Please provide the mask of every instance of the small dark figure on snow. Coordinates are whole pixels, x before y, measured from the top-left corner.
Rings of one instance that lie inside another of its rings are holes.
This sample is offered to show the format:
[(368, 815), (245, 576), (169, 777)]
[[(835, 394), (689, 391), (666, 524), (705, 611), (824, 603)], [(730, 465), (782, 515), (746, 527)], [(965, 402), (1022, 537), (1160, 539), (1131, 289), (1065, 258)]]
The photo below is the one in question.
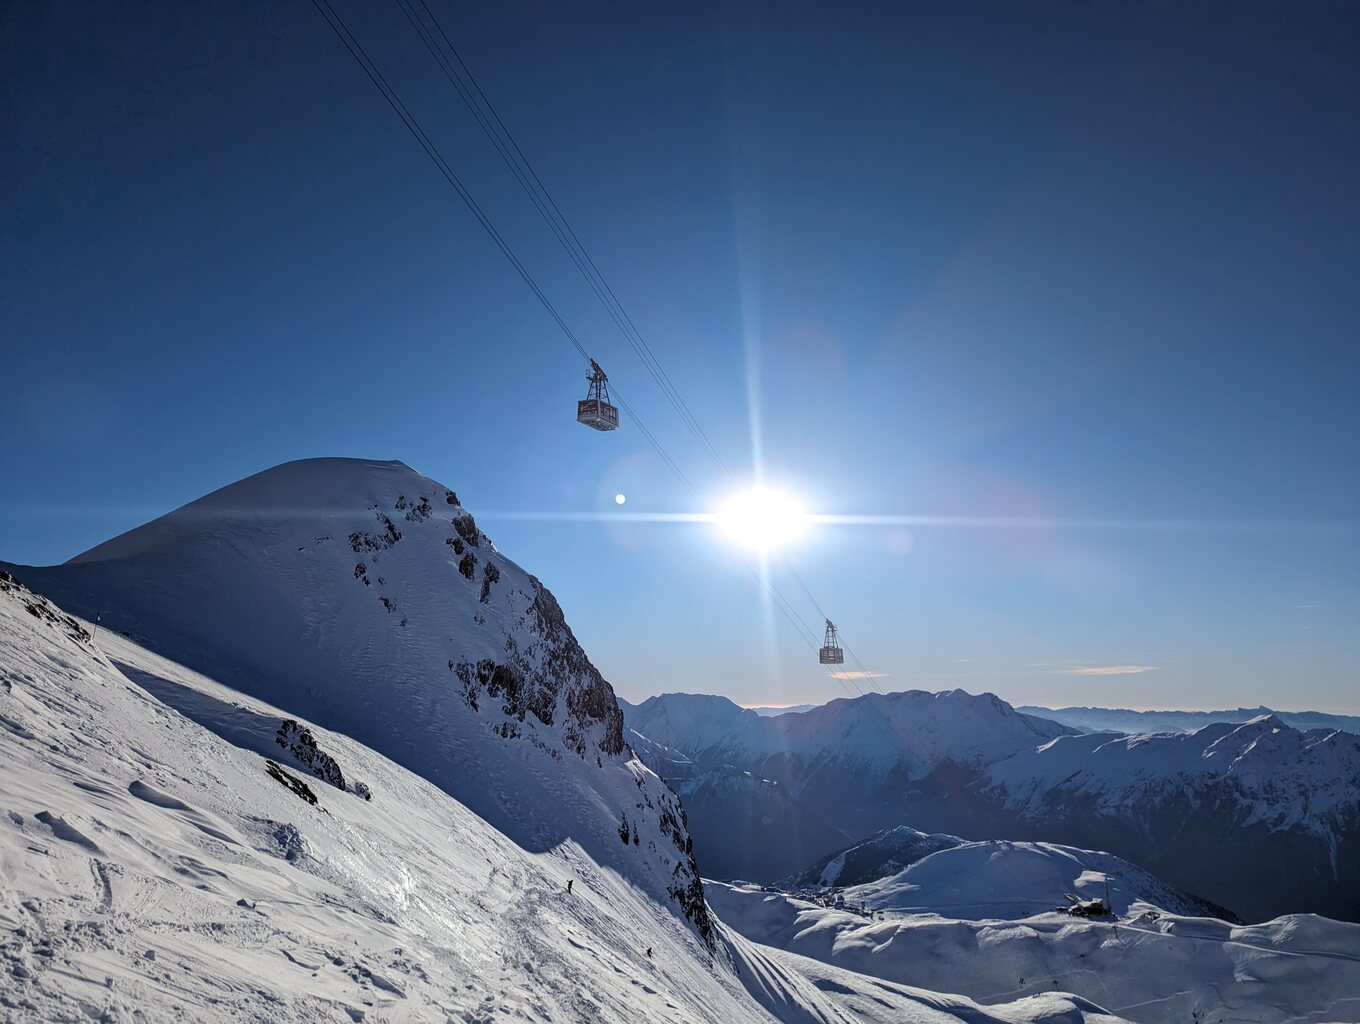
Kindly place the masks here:
[(648, 947), (646, 951), (646, 955), (649, 959), (652, 957), (652, 947)]
[(568, 894), (571, 894), (573, 885), (573, 880), (568, 880), (566, 888)]

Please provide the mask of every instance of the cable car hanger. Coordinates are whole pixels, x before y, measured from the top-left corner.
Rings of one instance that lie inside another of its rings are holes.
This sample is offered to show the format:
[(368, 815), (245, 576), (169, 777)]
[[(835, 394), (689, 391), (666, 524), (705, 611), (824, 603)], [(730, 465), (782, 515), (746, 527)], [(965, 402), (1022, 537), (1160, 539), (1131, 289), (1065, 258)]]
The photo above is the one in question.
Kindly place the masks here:
[(589, 385), (586, 399), (578, 400), (577, 421), (599, 431), (609, 431), (619, 428), (619, 411), (610, 401), (607, 375), (593, 358), (590, 360), (591, 372), (586, 378)]
[(844, 652), (839, 643), (836, 626), (828, 618), (825, 623), (826, 627), (824, 643), (819, 652), (819, 663), (824, 664), (844, 664)]

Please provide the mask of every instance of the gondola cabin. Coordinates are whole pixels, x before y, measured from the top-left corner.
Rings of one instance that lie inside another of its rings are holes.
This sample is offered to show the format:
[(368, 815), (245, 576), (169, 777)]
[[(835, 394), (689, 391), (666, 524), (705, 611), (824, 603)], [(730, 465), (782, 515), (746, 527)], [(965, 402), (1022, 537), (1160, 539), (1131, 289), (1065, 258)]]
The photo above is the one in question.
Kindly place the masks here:
[(830, 620), (826, 620), (826, 632), (823, 645), (819, 652), (819, 660), (821, 664), (839, 665), (844, 663), (844, 651), (839, 644), (836, 626)]
[(589, 384), (587, 397), (578, 401), (577, 421), (599, 431), (609, 431), (619, 428), (619, 417), (617, 408), (609, 402), (609, 395), (606, 374), (592, 358), (591, 362), (592, 372), (586, 377)]

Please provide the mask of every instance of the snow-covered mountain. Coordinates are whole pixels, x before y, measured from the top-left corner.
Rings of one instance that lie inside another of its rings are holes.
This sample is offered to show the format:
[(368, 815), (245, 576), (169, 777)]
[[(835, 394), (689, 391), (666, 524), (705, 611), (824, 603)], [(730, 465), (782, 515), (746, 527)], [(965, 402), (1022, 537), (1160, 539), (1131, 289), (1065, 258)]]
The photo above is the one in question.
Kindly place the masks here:
[(686, 753), (703, 766), (730, 762), (745, 767), (793, 754), (813, 765), (834, 762), (854, 764), (871, 773), (898, 772), (918, 779), (944, 761), (978, 766), (1073, 731), (1047, 720), (1021, 715), (993, 694), (972, 695), (960, 689), (937, 693), (919, 690), (835, 700), (801, 713), (765, 717), (721, 697), (689, 694), (664, 694), (625, 709), (628, 726), (645, 737)]
[(752, 943), (709, 916), (676, 797), (623, 745), (619, 710), (542, 585), (499, 555), (450, 493), (399, 464), (328, 460), (283, 466), (207, 497), (60, 567), (19, 573), (102, 618), (98, 633), (12, 579), (0, 575), (0, 906), (0, 1019), (22, 1021), (83, 1019), (592, 1021), (1023, 1022), (1115, 1021), (1087, 1001), (1052, 992), (990, 1006), (875, 980)]
[(752, 706), (747, 708), (764, 717), (773, 717), (785, 714), (794, 714), (806, 712), (820, 705), (807, 703), (803, 704), (783, 706)]
[(1303, 909), (1360, 921), (1360, 737), (1333, 730), (1298, 731), (1269, 716), (1241, 725), (1213, 725), (1190, 734), (1076, 735), (1068, 727), (1017, 712), (993, 695), (915, 692), (835, 701), (807, 713), (763, 719), (720, 698), (679, 695), (659, 696), (627, 710), (627, 727), (679, 750), (702, 769), (742, 773), (782, 786), (776, 829), (753, 823), (748, 830), (724, 807), (727, 792), (692, 772), (681, 789), (709, 876), (769, 881), (788, 876), (880, 830), (901, 825), (973, 839), (1027, 839), (1109, 850), (1252, 921)]
[[(936, 984), (991, 1004), (1045, 991), (1066, 990), (1088, 998), (1122, 1018), (1144, 1024), (1180, 1021), (1226, 1024), (1287, 1024), (1360, 1020), (1360, 926), (1308, 915), (1290, 915), (1260, 925), (1238, 926), (1216, 919), (1173, 914), (1148, 902), (1133, 902), (1130, 914), (1118, 920), (1075, 919), (1064, 914), (1045, 913), (1014, 920), (1001, 917), (977, 919), (885, 909), (869, 918), (849, 910), (829, 908), (757, 887), (708, 882), (709, 901), (724, 922), (753, 941), (901, 985)], [(969, 892), (969, 874), (945, 873), (956, 891), (951, 903), (982, 906), (995, 895), (995, 882), (1006, 888), (1011, 855), (997, 858), (1004, 867), (978, 878), (983, 891)], [(957, 853), (949, 849), (920, 861), (920, 866)], [(1090, 888), (1103, 894), (1103, 883), (1092, 877)], [(1023, 882), (1028, 871), (1021, 869), (1009, 880)]]
[[(569, 836), (584, 840), (596, 862), (646, 880), (649, 891), (681, 908), (704, 937), (709, 927), (682, 811), (670, 790), (637, 774), (623, 736), (622, 716), (611, 689), (581, 650), (553, 596), (533, 577), (498, 552), (451, 490), (397, 462), (319, 459), (285, 464), (226, 487), (53, 568), (13, 567), (18, 578), (67, 609), (137, 639), (170, 659), (358, 741), (440, 786), (528, 849), (550, 849)], [(619, 841), (622, 834), (665, 837), (653, 846)]]
[(867, 838), (826, 856), (804, 870), (779, 880), (778, 887), (787, 890), (855, 886), (893, 875), (924, 857), (941, 850), (963, 845), (967, 841), (959, 837), (940, 833), (923, 833), (906, 825), (882, 830)]
[(978, 794), (1015, 814), (1027, 832), (1061, 837), (1066, 842), (1110, 848), (1186, 888), (1226, 904), (1251, 921), (1287, 909), (1309, 909), (1360, 921), (1360, 736), (1334, 730), (1298, 731), (1269, 714), (1243, 724), (1217, 723), (1190, 733), (1066, 736), (990, 766)]
[[(665, 694), (624, 708), (627, 728), (648, 741), (682, 753), (701, 770), (672, 780), (684, 801), (709, 877), (770, 881), (790, 874), (878, 830), (916, 819), (908, 812), (923, 800), (941, 800), (961, 778), (971, 778), (991, 761), (1034, 747), (1069, 731), (1056, 723), (1020, 715), (993, 695), (954, 690), (942, 693), (915, 691), (837, 700), (801, 713), (764, 717), (715, 695)], [(640, 755), (661, 776), (671, 779), (669, 766), (639, 748)]]
[(1314, 711), (1285, 712), (1264, 707), (1214, 711), (1193, 711), (1163, 710), (1141, 711), (1118, 708), (1086, 707), (1067, 707), (1055, 709), (1036, 706), (1019, 706), (1018, 711), (1059, 722), (1082, 732), (1119, 732), (1133, 734), (1172, 731), (1192, 731), (1214, 723), (1243, 723), (1267, 715), (1273, 715), (1288, 725), (1301, 730), (1322, 728), (1337, 729), (1360, 734), (1360, 716), (1333, 714)]

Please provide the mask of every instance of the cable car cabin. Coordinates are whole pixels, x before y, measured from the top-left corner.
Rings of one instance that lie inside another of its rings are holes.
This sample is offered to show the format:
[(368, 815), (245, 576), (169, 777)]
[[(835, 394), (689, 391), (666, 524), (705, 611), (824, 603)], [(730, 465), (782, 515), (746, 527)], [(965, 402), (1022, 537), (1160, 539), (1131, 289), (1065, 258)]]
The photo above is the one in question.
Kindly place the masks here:
[(619, 421), (617, 408), (611, 404), (592, 398), (578, 400), (577, 421), (600, 431), (607, 431), (616, 429), (619, 425)]
[(618, 410), (609, 400), (607, 376), (592, 358), (591, 363), (592, 372), (586, 378), (589, 384), (587, 398), (578, 401), (577, 421), (599, 431), (610, 431), (618, 428), (619, 424)]
[(836, 626), (828, 619), (826, 623), (826, 632), (823, 645), (819, 652), (819, 663), (824, 664), (834, 664), (838, 665), (844, 663), (844, 652), (839, 644)]

